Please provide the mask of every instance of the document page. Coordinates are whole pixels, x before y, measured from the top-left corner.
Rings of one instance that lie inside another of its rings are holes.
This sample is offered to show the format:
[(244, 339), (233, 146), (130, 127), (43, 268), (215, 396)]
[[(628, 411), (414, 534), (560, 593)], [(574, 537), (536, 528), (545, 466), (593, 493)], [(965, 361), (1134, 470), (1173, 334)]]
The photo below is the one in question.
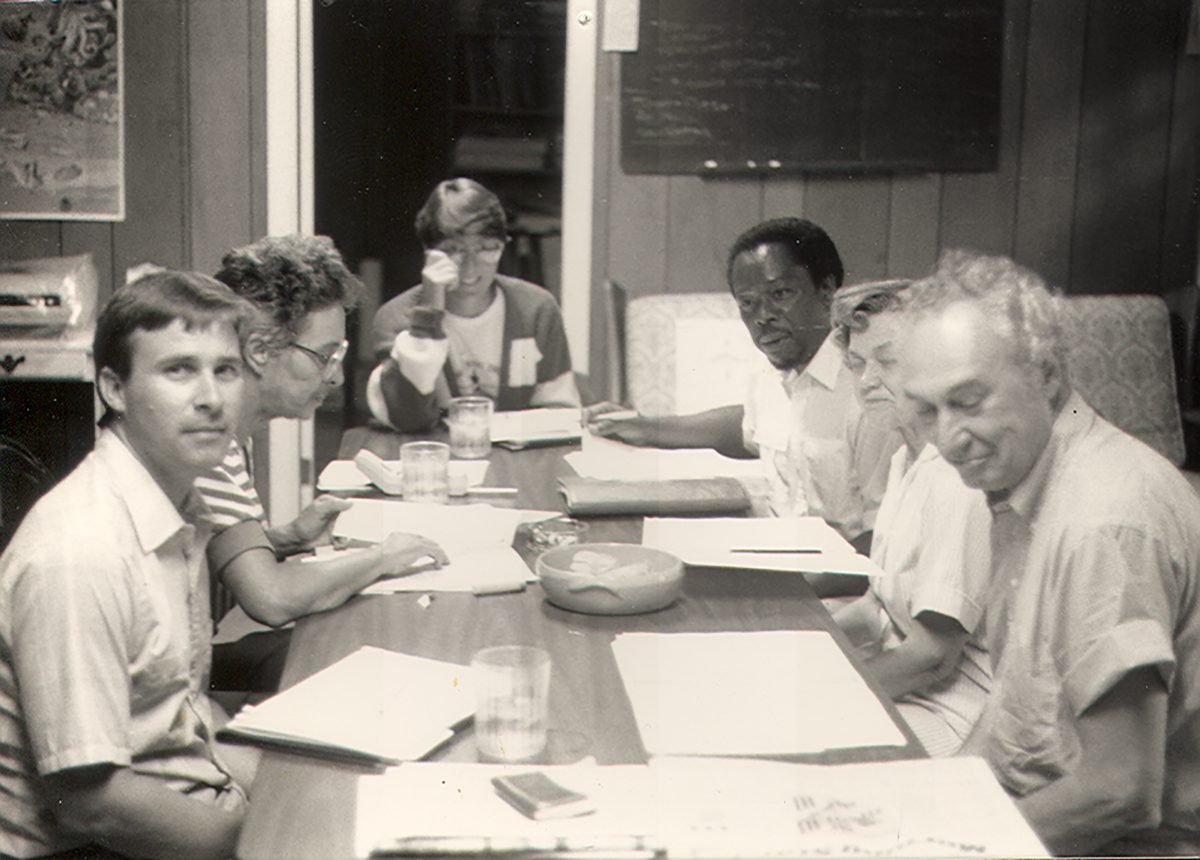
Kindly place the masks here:
[(688, 565), (799, 572), (829, 572), (878, 576), (886, 573), (865, 556), (859, 555), (843, 537), (819, 517), (775, 517), (771, 518), (647, 518), (644, 522), (642, 544), (676, 554)]
[[(655, 824), (653, 787), (647, 765), (598, 766), (593, 763), (563, 766), (438, 763), (403, 764), (378, 775), (360, 776), (356, 806), (355, 855), (361, 857), (378, 854), (432, 855), (459, 854), (483, 855), (514, 851), (596, 851), (598, 856), (611, 857), (655, 846), (650, 834)], [(564, 787), (595, 800), (596, 812), (580, 817), (538, 821), (526, 817), (498, 795), (491, 783), (493, 777), (540, 771)]]
[[(347, 491), (364, 489), (371, 486), (372, 482), (358, 467), (353, 460), (343, 459), (336, 459), (329, 462), (319, 475), (316, 488), (323, 491)], [(461, 475), (460, 481), (468, 488), (482, 485), (490, 462), (485, 460), (449, 460), (448, 473), (453, 484), (456, 477)], [(385, 464), (399, 474), (401, 467), (400, 460), (384, 460)]]
[(493, 413), (491, 425), (491, 441), (496, 442), (508, 442), (523, 443), (554, 440), (568, 441), (578, 439), (581, 432), (581, 409), (572, 407), (553, 407)]
[(453, 553), (448, 564), (442, 567), (401, 577), (378, 580), (362, 590), (362, 594), (385, 594), (403, 592), (426, 592), (430, 591), (469, 592), (517, 585), (538, 580), (536, 576), (512, 547), (500, 547)]
[(422, 535), (438, 543), (449, 554), (492, 547), (510, 547), (516, 527), (522, 520), (522, 511), (512, 508), (499, 508), (489, 505), (446, 505), (406, 502), (387, 499), (355, 499), (351, 508), (341, 513), (336, 521), (333, 533), (335, 537), (372, 543), (382, 542), (391, 532), (404, 532)]
[(982, 759), (967, 757), (828, 766), (713, 758), (656, 758), (651, 763), (659, 799), (671, 799), (658, 807), (659, 835), (672, 858), (865, 856), (908, 857), (1044, 857), (1048, 854)]
[(612, 480), (671, 480), (724, 477), (741, 478), (757, 478), (763, 474), (760, 462), (755, 459), (740, 460), (726, 457), (711, 449), (662, 449), (637, 447), (586, 432), (582, 436), (582, 449), (565, 456), (566, 462), (582, 477)]
[(364, 646), (343, 659), (256, 706), (243, 708), (222, 731), (247, 738), (303, 749), (359, 755), (391, 763), (419, 759), (452, 735), (452, 727), (474, 713), (474, 694), (466, 666)]
[(869, 746), (903, 746), (904, 735), (829, 634), (822, 631), (767, 631), (726, 633), (618, 633), (612, 647), (646, 750), (653, 755), (784, 755)]

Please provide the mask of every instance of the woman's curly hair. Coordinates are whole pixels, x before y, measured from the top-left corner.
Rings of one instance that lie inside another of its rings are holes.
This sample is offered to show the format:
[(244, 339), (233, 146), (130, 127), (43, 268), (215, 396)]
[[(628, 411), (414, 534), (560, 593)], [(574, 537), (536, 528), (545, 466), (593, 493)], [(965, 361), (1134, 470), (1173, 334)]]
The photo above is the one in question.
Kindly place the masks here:
[(294, 234), (265, 238), (227, 253), (215, 277), (254, 305), (271, 340), (279, 348), (295, 337), (309, 314), (337, 304), (349, 310), (357, 305), (363, 293), (362, 283), (349, 269), (329, 237)]

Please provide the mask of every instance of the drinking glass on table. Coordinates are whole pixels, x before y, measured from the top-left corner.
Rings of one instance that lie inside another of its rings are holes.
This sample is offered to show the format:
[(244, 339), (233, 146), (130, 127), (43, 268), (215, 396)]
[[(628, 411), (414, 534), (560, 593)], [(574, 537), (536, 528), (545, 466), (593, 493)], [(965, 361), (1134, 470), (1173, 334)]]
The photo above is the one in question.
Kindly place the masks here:
[(449, 433), (451, 453), (454, 457), (464, 459), (479, 459), (489, 455), (491, 448), (490, 428), (494, 401), (485, 396), (471, 395), (452, 398), (449, 403), (447, 419)]
[(476, 690), (475, 736), (481, 757), (487, 760), (504, 761), (522, 761), (538, 755), (546, 746), (547, 734), (548, 694), (552, 662), (547, 651), (529, 646), (499, 646), (478, 650), (471, 660), (472, 680)]
[(444, 442), (417, 441), (402, 444), (400, 450), (402, 492), (406, 501), (445, 503), (449, 500), (448, 466), (450, 449)]

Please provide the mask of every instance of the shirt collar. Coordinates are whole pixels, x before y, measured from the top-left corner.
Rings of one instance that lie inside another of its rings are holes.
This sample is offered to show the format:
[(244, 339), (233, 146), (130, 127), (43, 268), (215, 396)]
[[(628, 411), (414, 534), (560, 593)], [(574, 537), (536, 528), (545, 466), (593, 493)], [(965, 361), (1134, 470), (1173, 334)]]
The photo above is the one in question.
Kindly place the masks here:
[(154, 553), (181, 531), (193, 531), (196, 526), (203, 526), (208, 514), (207, 508), (193, 489), (183, 501), (182, 509), (176, 507), (145, 467), (118, 435), (110, 429), (105, 429), (97, 440), (95, 452), (117, 494), (122, 498), (144, 554)]
[(838, 378), (844, 367), (843, 354), (835, 342), (831, 333), (824, 341), (816, 353), (803, 369), (791, 369), (778, 372), (785, 384), (790, 384), (806, 375), (827, 389), (833, 391), (837, 386)]
[(1004, 497), (996, 498), (989, 496), (989, 505), (995, 510), (1001, 509), (1005, 504), (1027, 522), (1031, 522), (1037, 514), (1046, 489), (1062, 459), (1062, 452), (1078, 437), (1087, 431), (1095, 421), (1096, 414), (1077, 392), (1072, 392), (1054, 420), (1047, 443), (1027, 475)]

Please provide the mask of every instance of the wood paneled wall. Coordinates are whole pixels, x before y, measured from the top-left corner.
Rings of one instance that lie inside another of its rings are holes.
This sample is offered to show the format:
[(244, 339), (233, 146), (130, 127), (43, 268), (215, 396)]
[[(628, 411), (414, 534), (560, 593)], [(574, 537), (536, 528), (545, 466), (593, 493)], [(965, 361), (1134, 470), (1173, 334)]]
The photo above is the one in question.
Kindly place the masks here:
[(124, 279), (125, 268), (146, 261), (209, 273), (215, 271), (225, 250), (252, 240), (265, 231), (265, 0), (123, 0), (126, 181), (127, 216), (125, 222), (0, 221), (0, 258), (18, 258), (92, 253), (100, 275), (102, 303)]
[[(725, 290), (725, 252), (740, 231), (762, 219), (786, 214), (807, 217), (824, 226), (842, 251), (849, 281), (925, 274), (943, 249), (959, 247), (1012, 256), (1070, 293), (1168, 292), (1195, 280), (1197, 245), (1197, 159), (1200, 124), (1200, 57), (1184, 55), (1186, 0), (1007, 0), (1002, 103), (1002, 138), (998, 169), (989, 173), (855, 176), (813, 175), (774, 179), (625, 175), (619, 164), (619, 55), (603, 54), (599, 60), (594, 284), (611, 277), (633, 294)], [(602, 298), (596, 289), (592, 308), (591, 365), (596, 378), (605, 366)]]

